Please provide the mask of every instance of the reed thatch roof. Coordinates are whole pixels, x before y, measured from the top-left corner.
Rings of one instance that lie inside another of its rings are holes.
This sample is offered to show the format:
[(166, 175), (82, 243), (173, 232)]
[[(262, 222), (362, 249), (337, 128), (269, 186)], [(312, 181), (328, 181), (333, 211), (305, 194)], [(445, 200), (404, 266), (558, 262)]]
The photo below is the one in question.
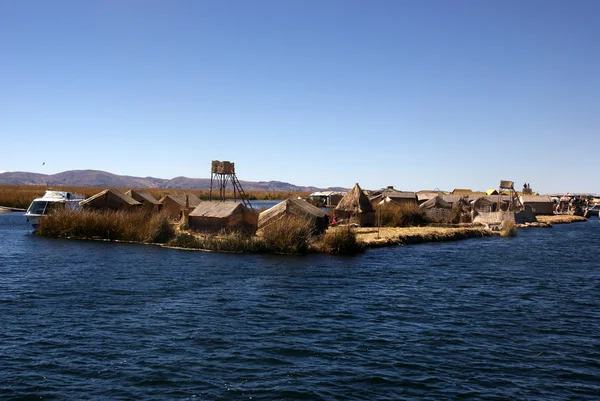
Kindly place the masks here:
[(446, 201), (439, 196), (436, 196), (432, 198), (421, 204), (420, 207), (424, 209), (434, 209), (438, 208), (443, 209), (450, 209), (452, 208), (452, 204)]
[(145, 202), (150, 203), (154, 205), (159, 205), (160, 203), (159, 201), (146, 191), (137, 189), (138, 190), (130, 190), (125, 193), (125, 195), (127, 195), (131, 197), (137, 201), (140, 202), (144, 203)]
[(142, 204), (137, 201), (129, 195), (124, 194), (117, 190), (113, 189), (107, 189), (80, 202), (80, 205), (85, 206), (102, 206), (110, 202), (112, 204), (122, 204), (130, 206), (139, 206)]
[(189, 215), (191, 217), (225, 218), (233, 215), (237, 213), (243, 213), (245, 209), (250, 210), (241, 203), (212, 201), (208, 201), (204, 202), (200, 202)]
[(483, 198), (488, 200), (494, 203), (501, 202), (507, 202), (511, 200), (511, 197), (508, 195), (483, 195), (479, 194), (463, 195), (448, 194), (444, 194), (440, 196), (446, 201), (450, 203), (454, 203), (458, 201), (462, 198), (466, 199), (470, 202), (476, 201)]
[(523, 204), (528, 203), (552, 203), (552, 200), (550, 196), (546, 195), (540, 195), (542, 196), (536, 195), (522, 195), (521, 194), (520, 199)]
[(459, 189), (455, 189), (450, 193), (457, 195), (468, 195), (473, 193), (474, 192), (470, 189), (466, 189), (458, 188)]
[(416, 193), (418, 202), (423, 202), (433, 198), (437, 196), (441, 196), (443, 193), (439, 191), (431, 191), (423, 190)]
[(335, 209), (337, 211), (343, 211), (351, 213), (359, 214), (370, 213), (376, 213), (371, 203), (360, 187), (358, 183), (356, 183), (352, 190), (347, 193), (339, 202)]
[(497, 203), (489, 198), (491, 197), (480, 197), (472, 202), (476, 205), (482, 205), (491, 204)]
[(302, 199), (287, 199), (260, 213), (258, 221), (259, 229), (282, 217), (287, 216), (292, 216), (314, 220), (316, 225), (321, 220), (323, 220), (326, 228), (328, 214), (324, 211)]
[(182, 207), (186, 207), (186, 197), (189, 204), (189, 208), (193, 208), (199, 205), (201, 201), (198, 197), (192, 194), (169, 194), (160, 199), (159, 203), (163, 204), (168, 199), (173, 201)]
[(392, 199), (403, 199), (412, 200), (416, 201), (416, 194), (413, 192), (388, 191), (387, 191), (386, 191), (382, 194)]

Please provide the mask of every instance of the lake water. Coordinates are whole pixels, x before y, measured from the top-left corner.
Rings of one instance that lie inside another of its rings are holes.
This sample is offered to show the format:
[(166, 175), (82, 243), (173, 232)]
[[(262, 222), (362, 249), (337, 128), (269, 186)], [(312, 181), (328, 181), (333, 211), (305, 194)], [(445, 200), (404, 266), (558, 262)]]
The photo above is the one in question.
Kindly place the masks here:
[(545, 229), (520, 230), (516, 238), (494, 238), (377, 249), (355, 257), (243, 255), (172, 250), (151, 246), (39, 238), (32, 234), (22, 214), (0, 215), (0, 399), (247, 399), (260, 400), (283, 399), (520, 399), (555, 400), (600, 398), (600, 261), (597, 243), (600, 233), (600, 219)]

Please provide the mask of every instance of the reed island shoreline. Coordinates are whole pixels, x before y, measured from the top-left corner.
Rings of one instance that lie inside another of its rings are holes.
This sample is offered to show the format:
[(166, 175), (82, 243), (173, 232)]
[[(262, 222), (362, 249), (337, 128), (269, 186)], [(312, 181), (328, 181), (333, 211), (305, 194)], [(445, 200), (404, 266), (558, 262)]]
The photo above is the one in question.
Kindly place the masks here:
[[(285, 198), (273, 206), (257, 211), (245, 202), (217, 201), (202, 199), (192, 193), (177, 191), (173, 193), (164, 192), (159, 201), (147, 190), (130, 190), (124, 193), (117, 189), (105, 189), (78, 202), (79, 210), (66, 210), (53, 198), (36, 198), (32, 203), (47, 204), (39, 220), (37, 235), (60, 238), (96, 240), (158, 245), (171, 248), (223, 252), (253, 253), (301, 254), (317, 252), (333, 254), (350, 254), (381, 247), (516, 235), (518, 228), (544, 227), (588, 220), (583, 217), (571, 214), (535, 215), (530, 208), (513, 209), (513, 198), (504, 199), (499, 195), (476, 195), (471, 202), (468, 197), (449, 195), (444, 198), (433, 193), (427, 201), (418, 203), (415, 194), (387, 189), (369, 196), (357, 185), (337, 201), (335, 208), (324, 208), (319, 199), (292, 197), (288, 193), (277, 196), (269, 193), (269, 198)], [(24, 204), (31, 188), (12, 188), (14, 203)], [(69, 199), (69, 192), (46, 191), (54, 196), (65, 195)], [(540, 201), (534, 197), (530, 202), (540, 209)], [(25, 216), (30, 219), (31, 206)], [(3, 192), (3, 198), (8, 200), (7, 192)]]

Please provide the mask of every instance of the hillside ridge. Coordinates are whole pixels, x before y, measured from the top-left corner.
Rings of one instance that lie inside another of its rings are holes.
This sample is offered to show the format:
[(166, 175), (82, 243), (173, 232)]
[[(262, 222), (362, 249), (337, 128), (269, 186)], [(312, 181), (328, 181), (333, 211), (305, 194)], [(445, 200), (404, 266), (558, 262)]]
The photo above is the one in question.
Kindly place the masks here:
[[(45, 185), (49, 186), (56, 185), (105, 187), (152, 188), (169, 188), (210, 189), (210, 178), (192, 178), (180, 176), (169, 179), (150, 177), (139, 177), (124, 175), (119, 175), (100, 170), (69, 170), (50, 175), (38, 173), (24, 172), (8, 172), (0, 173), (0, 184), (25, 185)], [(298, 186), (290, 183), (278, 181), (246, 181), (240, 180), (242, 187), (247, 190), (298, 192), (312, 192), (322, 190), (347, 191), (347, 188), (337, 187), (322, 188), (311, 186)]]

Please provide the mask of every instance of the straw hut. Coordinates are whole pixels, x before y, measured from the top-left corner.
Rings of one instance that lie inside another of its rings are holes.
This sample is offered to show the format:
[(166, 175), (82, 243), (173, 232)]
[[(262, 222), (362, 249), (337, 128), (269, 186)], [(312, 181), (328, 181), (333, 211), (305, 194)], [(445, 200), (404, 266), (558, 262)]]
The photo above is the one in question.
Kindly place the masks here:
[(497, 208), (497, 204), (495, 203), (487, 197), (481, 197), (472, 201), (473, 206), (473, 210), (478, 213), (484, 213), (495, 212)]
[(161, 203), (146, 191), (137, 189), (139, 190), (129, 190), (124, 194), (131, 197), (142, 204), (142, 209), (151, 212), (159, 212)]
[(417, 197), (415, 192), (409, 192), (397, 191), (395, 192), (383, 192), (386, 196), (385, 200), (387, 204), (387, 202), (403, 204), (417, 205)]
[(381, 191), (380, 191), (369, 198), (372, 204), (375, 205), (382, 203), (407, 204), (413, 205), (417, 205), (417, 197), (416, 193), (412, 192), (399, 191), (392, 188), (393, 187), (389, 187)]
[(360, 226), (375, 226), (375, 210), (367, 197), (357, 183), (350, 192), (347, 193), (338, 204), (334, 210), (334, 216), (339, 220), (356, 219)]
[(534, 215), (553, 215), (553, 208), (554, 204), (550, 196), (544, 195), (546, 196), (526, 195), (521, 195), (520, 200), (523, 206), (530, 206)]
[(258, 228), (261, 229), (278, 220), (288, 216), (292, 216), (303, 219), (310, 223), (314, 230), (314, 232), (319, 234), (325, 232), (329, 223), (328, 214), (322, 210), (303, 200), (299, 199), (287, 199), (260, 213), (258, 220)]
[(209, 201), (211, 202), (200, 202), (194, 210), (189, 214), (188, 221), (190, 229), (198, 231), (210, 232), (229, 231), (244, 231), (253, 233), (256, 232), (258, 224), (258, 213), (242, 204), (242, 203)]
[(201, 203), (201, 200), (196, 196), (192, 194), (171, 194), (165, 196), (158, 201), (161, 205), (161, 210), (165, 212), (170, 218), (175, 219), (180, 219), (184, 211), (189, 213), (197, 206)]
[(132, 211), (141, 208), (142, 204), (130, 196), (122, 193), (120, 191), (113, 189), (107, 189), (86, 199), (79, 204), (86, 209), (105, 210), (119, 210)]
[(437, 196), (428, 200), (420, 205), (420, 207), (425, 213), (428, 219), (434, 222), (446, 222), (452, 220), (452, 205), (439, 196)]

